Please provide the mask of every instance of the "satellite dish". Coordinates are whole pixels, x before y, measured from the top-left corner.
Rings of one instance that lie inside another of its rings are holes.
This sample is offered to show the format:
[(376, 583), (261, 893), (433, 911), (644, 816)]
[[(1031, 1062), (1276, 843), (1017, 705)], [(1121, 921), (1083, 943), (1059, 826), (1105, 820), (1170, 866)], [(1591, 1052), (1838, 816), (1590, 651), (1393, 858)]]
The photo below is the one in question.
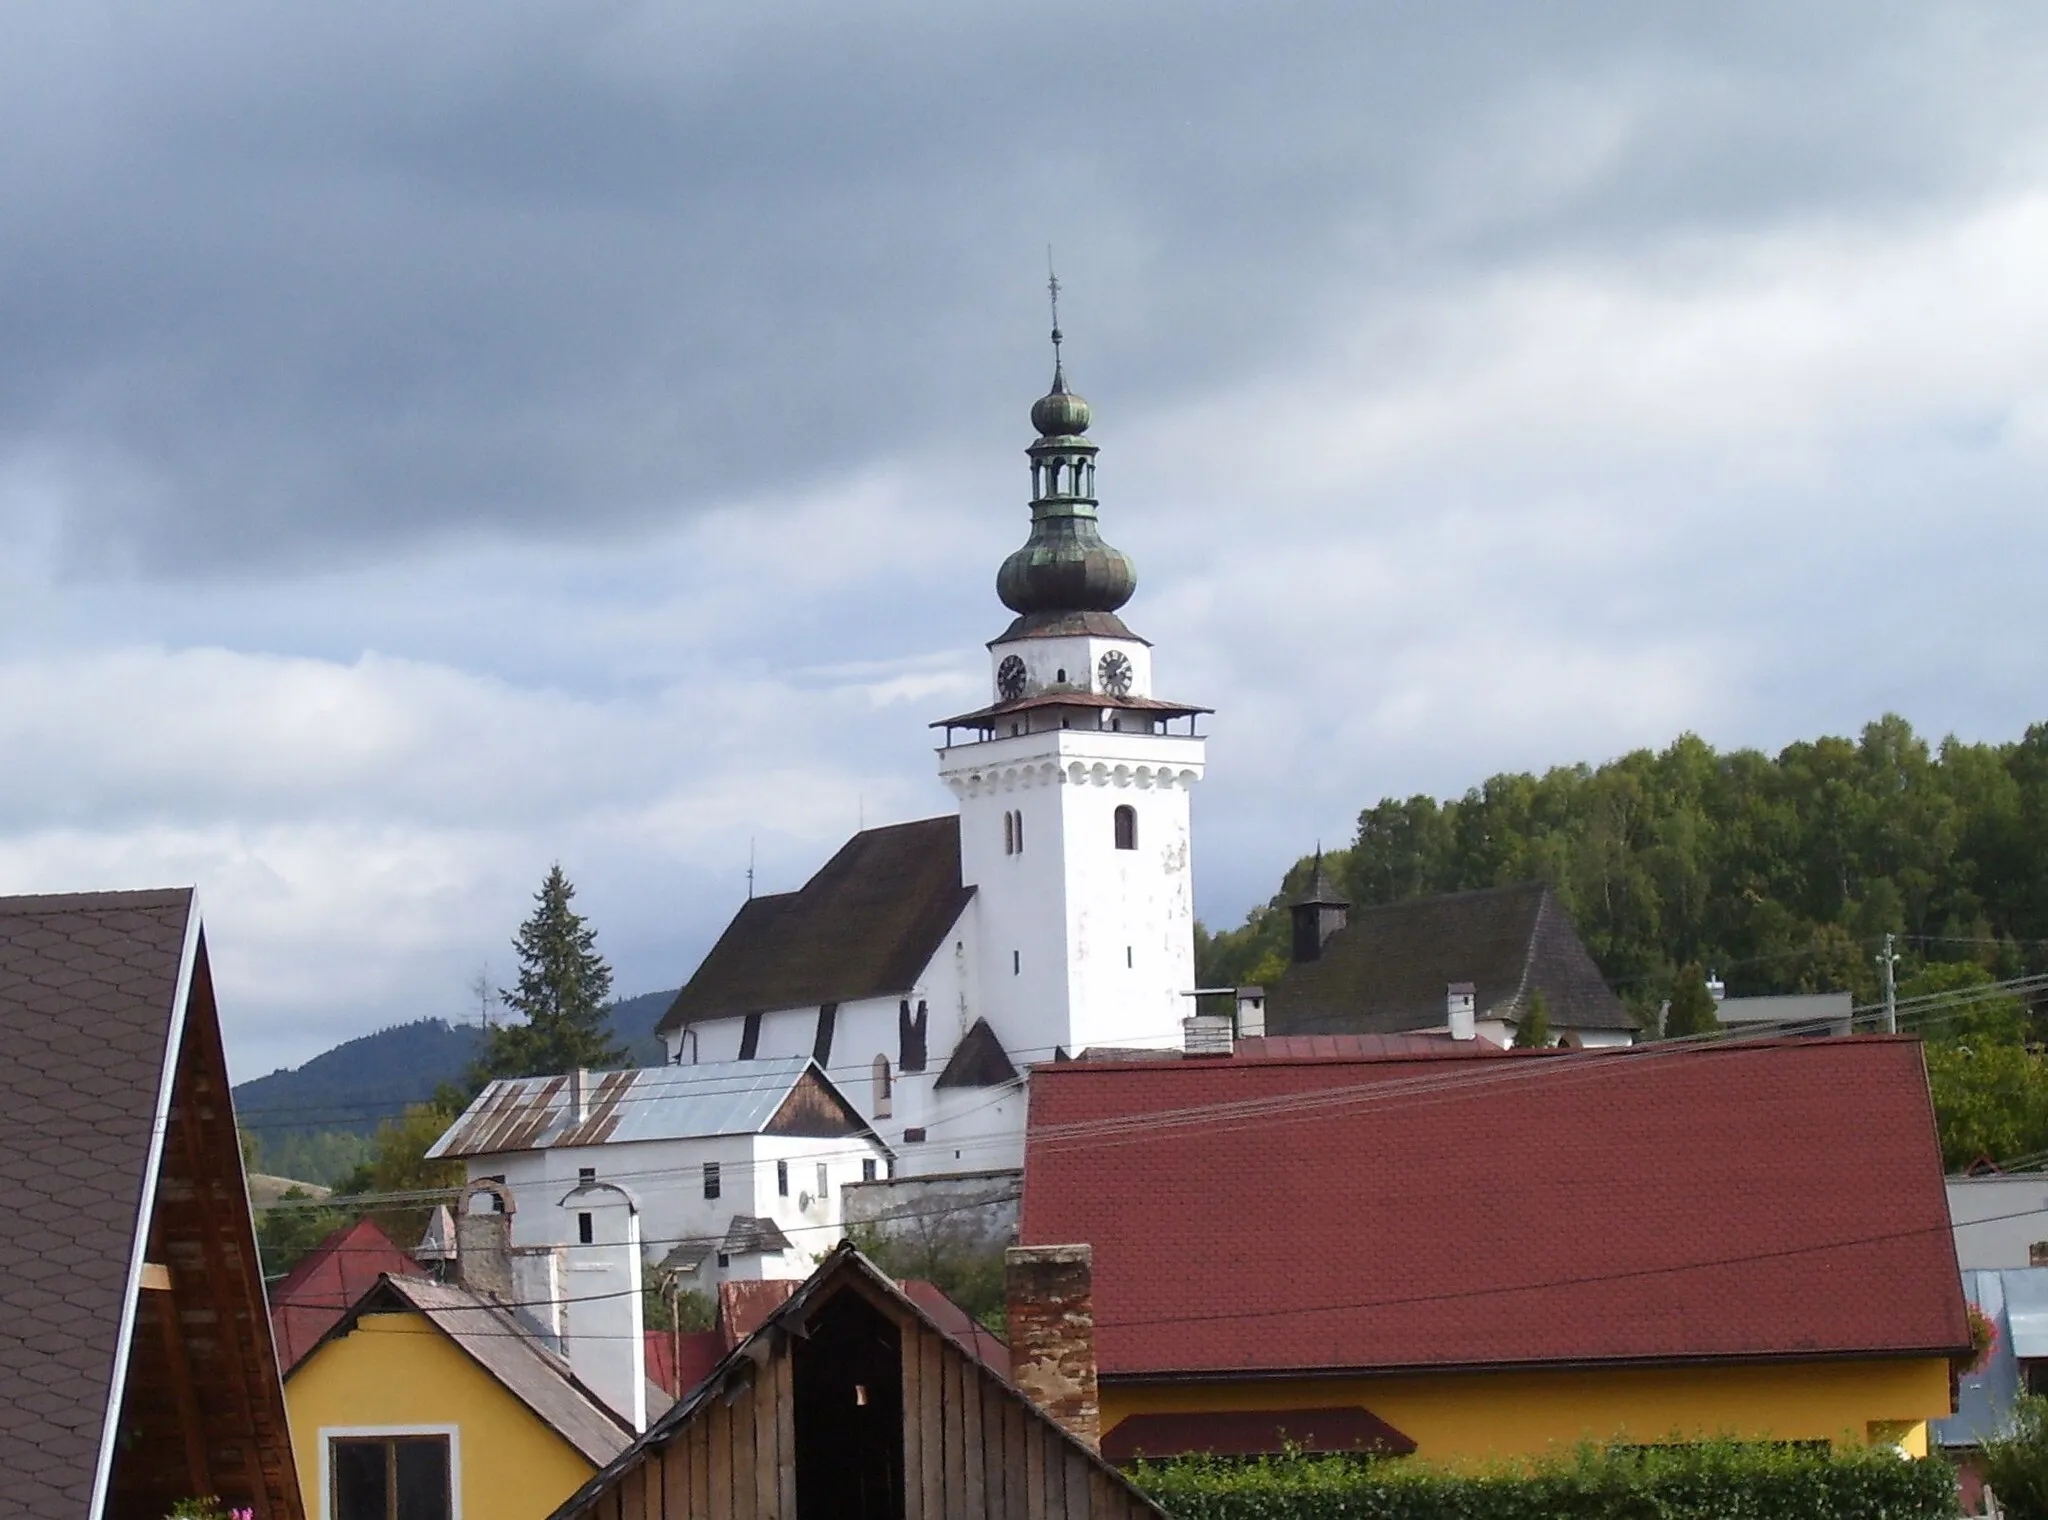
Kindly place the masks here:
[(807, 1191), (800, 1191), (798, 1195), (798, 1206), (800, 1211), (808, 1210), (814, 1201), (811, 1194)]

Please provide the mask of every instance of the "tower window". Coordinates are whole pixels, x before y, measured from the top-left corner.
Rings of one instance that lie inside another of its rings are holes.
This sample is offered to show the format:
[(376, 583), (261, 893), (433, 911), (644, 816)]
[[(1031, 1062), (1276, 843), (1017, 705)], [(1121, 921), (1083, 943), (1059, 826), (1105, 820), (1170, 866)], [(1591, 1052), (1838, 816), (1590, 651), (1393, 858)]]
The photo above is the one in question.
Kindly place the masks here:
[(1132, 946), (1127, 945), (1126, 953), (1127, 961), (1127, 969), (1134, 969), (1134, 950)]
[(1021, 968), (1021, 952), (1017, 950), (1013, 950), (1013, 975), (1020, 974)]
[(1137, 846), (1137, 816), (1134, 808), (1127, 804), (1116, 807), (1114, 815), (1114, 836), (1115, 848), (1122, 850), (1135, 850)]
[(594, 1224), (593, 1215), (588, 1212), (579, 1212), (578, 1220), (579, 1243), (588, 1245), (594, 1243)]
[(595, 1167), (583, 1167), (578, 1170), (579, 1186), (587, 1186), (596, 1183), (597, 1172)]
[(1068, 678), (1066, 668), (1059, 668), (1056, 672), (1056, 681), (1061, 684), (1065, 684)]
[(706, 1162), (702, 1164), (703, 1195), (706, 1200), (717, 1200), (721, 1195), (721, 1177), (720, 1162)]
[(874, 1101), (873, 1107), (874, 1117), (884, 1118), (891, 1116), (893, 1104), (892, 1078), (890, 1064), (885, 1056), (877, 1055), (873, 1062)]
[(777, 1170), (777, 1186), (778, 1196), (789, 1197), (789, 1168), (787, 1160), (778, 1160), (776, 1164)]

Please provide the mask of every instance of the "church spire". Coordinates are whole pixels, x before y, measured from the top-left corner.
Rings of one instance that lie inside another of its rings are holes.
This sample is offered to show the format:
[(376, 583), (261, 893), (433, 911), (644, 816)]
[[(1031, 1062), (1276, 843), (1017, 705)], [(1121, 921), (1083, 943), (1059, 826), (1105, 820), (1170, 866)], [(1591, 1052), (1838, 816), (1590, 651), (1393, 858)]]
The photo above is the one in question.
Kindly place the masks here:
[(1009, 636), (1086, 622), (1098, 625), (1095, 631), (1128, 634), (1114, 614), (1136, 591), (1136, 574), (1130, 558), (1101, 539), (1094, 487), (1096, 445), (1085, 436), (1092, 419), (1087, 401), (1069, 389), (1065, 376), (1057, 305), (1059, 286), (1055, 275), (1047, 281), (1052, 304), (1055, 369), (1050, 390), (1031, 407), (1031, 421), (1039, 436), (1027, 450), (1032, 482), (1032, 528), (1026, 544), (1004, 561), (997, 578), (998, 595), (1019, 617)]

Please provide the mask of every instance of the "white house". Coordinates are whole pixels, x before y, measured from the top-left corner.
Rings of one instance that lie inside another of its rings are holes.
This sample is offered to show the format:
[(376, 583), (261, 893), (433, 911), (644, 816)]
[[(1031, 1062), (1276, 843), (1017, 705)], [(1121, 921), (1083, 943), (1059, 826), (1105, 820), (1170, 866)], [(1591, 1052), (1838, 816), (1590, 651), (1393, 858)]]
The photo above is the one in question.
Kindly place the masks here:
[(593, 1210), (553, 1206), (573, 1194), (595, 1197), (597, 1188), (623, 1189), (637, 1208), (637, 1231), (647, 1258), (684, 1271), (684, 1286), (703, 1289), (720, 1280), (803, 1277), (842, 1234), (839, 1190), (844, 1183), (888, 1176), (892, 1156), (865, 1118), (808, 1056), (493, 1081), (427, 1153), (429, 1159), (460, 1158), (471, 1182), (496, 1181), (531, 1203), (513, 1214), (514, 1247), (575, 1246), (579, 1240), (558, 1238), (573, 1227), (595, 1229)]
[(996, 590), (1016, 618), (989, 646), (989, 701), (940, 721), (939, 775), (957, 798), (957, 813), (859, 832), (799, 890), (746, 902), (658, 1025), (671, 1059), (681, 1065), (814, 1058), (855, 1101), (911, 1175), (1021, 1166), (1027, 1068), (1095, 1047), (1177, 1048), (1194, 984), (1190, 792), (1205, 770), (1199, 707), (1155, 695), (1153, 649), (1117, 616), (1137, 586), (1131, 561), (1099, 537), (1089, 406), (1067, 388), (1057, 354), (1053, 389), (1033, 406), (1031, 535), (999, 570)]

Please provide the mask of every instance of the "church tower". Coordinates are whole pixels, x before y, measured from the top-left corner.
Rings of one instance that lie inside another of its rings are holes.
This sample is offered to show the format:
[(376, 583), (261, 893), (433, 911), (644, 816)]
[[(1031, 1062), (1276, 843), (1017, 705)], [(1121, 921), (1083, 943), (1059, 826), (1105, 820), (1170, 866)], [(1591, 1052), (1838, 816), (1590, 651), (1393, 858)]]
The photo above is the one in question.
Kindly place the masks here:
[(1053, 386), (1030, 410), (1037, 437), (1028, 449), (1032, 520), (1028, 541), (999, 568), (996, 591), (1016, 619), (990, 646), (990, 705), (932, 725), (946, 730), (939, 774), (959, 799), (962, 880), (974, 886), (983, 1014), (1020, 1064), (1100, 1046), (1178, 1047), (1194, 983), (1190, 791), (1203, 774), (1205, 746), (1196, 722), (1208, 709), (1161, 699), (1153, 691), (1153, 649), (1117, 615), (1137, 589), (1133, 562), (1099, 535), (1090, 407), (1066, 383), (1055, 324)]

